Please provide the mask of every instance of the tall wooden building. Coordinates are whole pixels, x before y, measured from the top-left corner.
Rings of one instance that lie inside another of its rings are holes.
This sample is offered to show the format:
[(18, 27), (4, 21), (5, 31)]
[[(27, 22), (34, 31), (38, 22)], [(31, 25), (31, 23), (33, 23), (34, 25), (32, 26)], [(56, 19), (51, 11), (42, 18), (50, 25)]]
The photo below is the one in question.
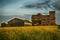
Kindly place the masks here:
[(36, 15), (32, 15), (31, 19), (32, 21), (32, 25), (56, 25), (55, 20), (55, 11), (49, 11), (49, 15), (43, 15), (40, 13), (39, 13)]

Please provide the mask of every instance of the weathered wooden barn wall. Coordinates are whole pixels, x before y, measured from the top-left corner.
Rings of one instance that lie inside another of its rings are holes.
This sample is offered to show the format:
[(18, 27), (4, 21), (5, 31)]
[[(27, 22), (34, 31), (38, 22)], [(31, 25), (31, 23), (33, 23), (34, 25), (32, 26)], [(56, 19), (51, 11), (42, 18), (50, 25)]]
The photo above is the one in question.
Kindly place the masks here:
[(40, 13), (39, 13), (36, 15), (32, 15), (31, 19), (32, 21), (32, 25), (56, 25), (55, 20), (55, 11), (49, 11), (49, 15), (43, 15)]

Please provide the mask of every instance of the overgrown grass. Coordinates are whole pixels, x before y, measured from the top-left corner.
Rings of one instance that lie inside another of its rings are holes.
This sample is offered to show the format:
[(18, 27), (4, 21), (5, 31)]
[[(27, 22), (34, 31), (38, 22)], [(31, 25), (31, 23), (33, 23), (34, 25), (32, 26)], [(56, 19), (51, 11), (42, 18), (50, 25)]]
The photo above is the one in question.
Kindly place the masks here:
[(58, 27), (56, 26), (30, 26), (28, 27), (1, 27), (0, 30), (0, 40), (60, 40), (60, 30), (56, 28)]

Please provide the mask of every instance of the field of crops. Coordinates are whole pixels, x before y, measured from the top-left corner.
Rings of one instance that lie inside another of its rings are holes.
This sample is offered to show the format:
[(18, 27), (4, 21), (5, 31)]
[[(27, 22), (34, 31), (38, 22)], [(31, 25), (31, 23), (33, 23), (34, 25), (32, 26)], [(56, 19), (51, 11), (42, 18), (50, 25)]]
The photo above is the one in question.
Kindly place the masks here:
[(0, 40), (60, 40), (60, 30), (56, 27), (58, 26), (25, 26), (23, 27), (0, 27)]

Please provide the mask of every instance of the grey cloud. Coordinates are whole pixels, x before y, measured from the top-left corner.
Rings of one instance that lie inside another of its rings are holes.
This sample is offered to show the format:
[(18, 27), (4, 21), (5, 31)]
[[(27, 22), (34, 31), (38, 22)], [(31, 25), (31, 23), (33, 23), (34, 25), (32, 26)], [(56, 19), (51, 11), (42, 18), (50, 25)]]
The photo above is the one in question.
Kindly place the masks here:
[(56, 10), (60, 10), (60, 1), (58, 1), (52, 4), (53, 6)]
[(52, 1), (44, 1), (46, 2), (38, 3), (39, 2), (32, 4), (28, 4), (23, 7), (27, 8), (42, 8), (47, 9), (48, 7), (51, 8), (50, 3)]
[(53, 9), (60, 10), (60, 1), (57, 1), (52, 3), (52, 1), (48, 1), (50, 0), (40, 3), (37, 2), (37, 3), (28, 4), (23, 7), (27, 8), (31, 8), (42, 9), (49, 9), (47, 8)]

